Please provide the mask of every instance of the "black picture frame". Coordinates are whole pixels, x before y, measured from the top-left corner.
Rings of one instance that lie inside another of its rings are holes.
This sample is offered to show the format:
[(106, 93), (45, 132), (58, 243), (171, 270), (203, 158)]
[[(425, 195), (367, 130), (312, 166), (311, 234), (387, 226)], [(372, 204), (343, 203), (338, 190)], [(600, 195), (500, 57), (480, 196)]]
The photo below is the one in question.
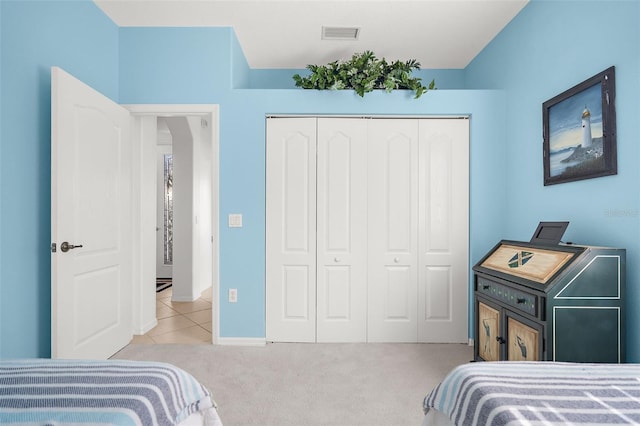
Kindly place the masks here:
[(615, 67), (613, 66), (543, 103), (543, 144), (544, 186), (617, 174), (615, 94)]
[(555, 245), (559, 244), (569, 224), (568, 220), (560, 222), (540, 222), (537, 227), (529, 243), (531, 243), (556, 246)]

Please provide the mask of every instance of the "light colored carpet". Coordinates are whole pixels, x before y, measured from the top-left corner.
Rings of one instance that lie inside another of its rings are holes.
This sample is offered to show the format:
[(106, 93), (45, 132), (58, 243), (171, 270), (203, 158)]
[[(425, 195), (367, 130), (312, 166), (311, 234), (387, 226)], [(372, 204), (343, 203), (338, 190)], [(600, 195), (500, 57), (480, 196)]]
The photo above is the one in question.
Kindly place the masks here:
[(209, 389), (218, 405), (219, 414), (225, 426), (244, 425), (296, 426), (326, 425), (345, 426), (353, 425), (382, 426), (420, 425), (423, 416), (421, 403), (424, 397), (453, 367), (471, 361), (473, 349), (469, 345), (453, 344), (289, 344), (281, 343), (258, 347), (251, 347), (200, 345), (129, 345), (112, 358), (169, 362), (190, 372)]

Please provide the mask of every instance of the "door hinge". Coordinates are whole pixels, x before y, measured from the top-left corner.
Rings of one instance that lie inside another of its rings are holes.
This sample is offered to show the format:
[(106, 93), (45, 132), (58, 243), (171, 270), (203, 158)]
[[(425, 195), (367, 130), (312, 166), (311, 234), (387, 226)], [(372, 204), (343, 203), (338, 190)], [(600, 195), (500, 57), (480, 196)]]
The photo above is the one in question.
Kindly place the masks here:
[(57, 251), (57, 247), (56, 243), (51, 243), (50, 247), (50, 251), (53, 253), (55, 253)]

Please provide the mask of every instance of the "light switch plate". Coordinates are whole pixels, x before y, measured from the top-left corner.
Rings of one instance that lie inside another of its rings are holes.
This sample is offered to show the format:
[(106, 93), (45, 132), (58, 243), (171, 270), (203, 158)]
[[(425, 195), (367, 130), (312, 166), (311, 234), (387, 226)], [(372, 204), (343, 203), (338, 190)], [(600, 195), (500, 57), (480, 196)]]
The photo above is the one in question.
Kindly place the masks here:
[(228, 217), (228, 227), (232, 228), (237, 227), (242, 227), (242, 214), (229, 214)]

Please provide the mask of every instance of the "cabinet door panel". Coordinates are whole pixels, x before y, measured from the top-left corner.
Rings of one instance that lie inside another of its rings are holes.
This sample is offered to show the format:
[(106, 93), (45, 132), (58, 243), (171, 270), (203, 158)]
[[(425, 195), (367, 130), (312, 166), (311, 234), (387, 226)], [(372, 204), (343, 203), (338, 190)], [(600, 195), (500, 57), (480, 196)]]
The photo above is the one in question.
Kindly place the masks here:
[(616, 363), (623, 362), (622, 339), (621, 334), (623, 317), (620, 308), (616, 306), (553, 306), (552, 326), (553, 344), (551, 360), (555, 361), (576, 362), (603, 362)]
[(516, 317), (508, 310), (506, 313), (506, 333), (507, 337), (506, 348), (506, 359), (510, 361), (538, 361), (542, 360), (542, 325), (530, 322)]
[(478, 301), (477, 306), (478, 317), (477, 332), (476, 337), (478, 341), (477, 348), (477, 354), (483, 361), (497, 361), (501, 359), (500, 354), (500, 344), (499, 339), (501, 327), (501, 315), (499, 310), (494, 308), (483, 302)]

